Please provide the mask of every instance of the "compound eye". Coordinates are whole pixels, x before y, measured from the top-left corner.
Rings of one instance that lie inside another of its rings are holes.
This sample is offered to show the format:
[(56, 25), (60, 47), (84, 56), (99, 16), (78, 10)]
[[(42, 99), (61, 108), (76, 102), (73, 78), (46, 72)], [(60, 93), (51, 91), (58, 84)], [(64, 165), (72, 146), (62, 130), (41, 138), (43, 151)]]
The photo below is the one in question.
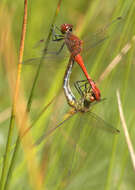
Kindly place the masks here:
[(72, 32), (72, 28), (69, 28), (69, 31)]
[(95, 97), (93, 96), (91, 96), (90, 99), (91, 102), (95, 101)]
[(91, 101), (92, 102), (96, 100), (95, 94), (92, 92), (90, 99)]

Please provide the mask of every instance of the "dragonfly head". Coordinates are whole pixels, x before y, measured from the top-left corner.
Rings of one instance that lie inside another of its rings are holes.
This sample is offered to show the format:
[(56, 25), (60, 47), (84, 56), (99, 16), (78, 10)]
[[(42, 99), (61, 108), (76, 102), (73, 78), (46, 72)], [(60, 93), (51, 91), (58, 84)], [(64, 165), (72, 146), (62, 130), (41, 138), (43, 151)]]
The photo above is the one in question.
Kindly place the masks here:
[(96, 101), (96, 98), (92, 90), (90, 90), (90, 91), (84, 94), (84, 107), (88, 109), (89, 109), (90, 106), (92, 102)]
[(84, 96), (84, 100), (85, 100), (91, 103), (97, 100), (94, 92), (93, 91), (92, 87), (90, 86), (86, 87), (86, 88), (83, 92)]
[(68, 32), (72, 32), (73, 25), (69, 24), (62, 24), (61, 26), (61, 30), (60, 28), (62, 34), (64, 34)]

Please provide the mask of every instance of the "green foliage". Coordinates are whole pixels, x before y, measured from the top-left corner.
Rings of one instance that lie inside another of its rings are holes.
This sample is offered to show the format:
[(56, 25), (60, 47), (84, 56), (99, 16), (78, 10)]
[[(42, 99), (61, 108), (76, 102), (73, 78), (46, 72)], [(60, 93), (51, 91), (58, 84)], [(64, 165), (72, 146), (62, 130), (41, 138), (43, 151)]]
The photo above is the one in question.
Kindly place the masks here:
[[(119, 135), (114, 135), (103, 130), (99, 130), (100, 126), (96, 128), (92, 128), (92, 124), (89, 118), (89, 114), (82, 114), (78, 113), (56, 130), (39, 144), (36, 144), (36, 158), (43, 175), (43, 189), (54, 190), (83, 190), (94, 190), (98, 189), (103, 190), (107, 190), (134, 189), (135, 183), (134, 176), (134, 172), (125, 140), (120, 121), (116, 96), (116, 89), (120, 90), (125, 117), (134, 147), (135, 145), (134, 130), (133, 126), (134, 122), (134, 93), (135, 95), (134, 80), (135, 67), (134, 60), (134, 43), (133, 39), (135, 31), (135, 4), (134, 0), (104, 1), (102, 2), (98, 0), (88, 1), (63, 1), (60, 10), (56, 23), (59, 27), (62, 23), (70, 23), (74, 25), (74, 29), (77, 29), (76, 34), (81, 37), (90, 36), (91, 40), (99, 37), (93, 35), (108, 23), (120, 16), (124, 17), (121, 22), (110, 25), (104, 36), (110, 36), (107, 40), (92, 49), (84, 58), (86, 66), (90, 74), (95, 81), (99, 79), (101, 75), (114, 58), (119, 55), (121, 59), (118, 63), (100, 82), (99, 86), (103, 98), (107, 98), (107, 100), (93, 107), (92, 111), (98, 114), (106, 121), (121, 131)], [(68, 63), (68, 56), (66, 59), (54, 60), (47, 59), (42, 66), (34, 94), (31, 112), (30, 114), (31, 122), (35, 122), (31, 130), (35, 144), (39, 140), (41, 136), (62, 121), (64, 116), (70, 109), (65, 99), (62, 88), (62, 82), (65, 70)], [(48, 35), (50, 25), (52, 21), (57, 2), (52, 0), (48, 1), (38, 0), (40, 1), (29, 1), (28, 13), (27, 37), (26, 35), (24, 60), (31, 58), (40, 56), (42, 52), (42, 47), (33, 48), (38, 41)], [(30, 183), (30, 174), (27, 168), (27, 161), (25, 158), (25, 151), (20, 146), (14, 170), (10, 179), (10, 189), (29, 189), (34, 189)], [(18, 52), (21, 31), (23, 10), (23, 3), (19, 1), (14, 2), (8, 0), (3, 2), (12, 16), (11, 19), (11, 29), (16, 52)], [(0, 81), (1, 88), (0, 92), (1, 98), (1, 111), (11, 106), (10, 102), (11, 98), (7, 92), (7, 87), (10, 92), (7, 80), (7, 74), (4, 65), (4, 54), (0, 53), (1, 66), (0, 67)], [(24, 64), (21, 81), (24, 86), (24, 94), (26, 101), (28, 99), (36, 71), (37, 67), (35, 63), (35, 66)], [(0, 147), (2, 151), (0, 165), (2, 169), (2, 158), (6, 142), (8, 126), (7, 119), (0, 124), (1, 136)], [(74, 65), (70, 85), (75, 93), (73, 83), (77, 80), (86, 79), (77, 64)], [(55, 100), (37, 121), (37, 116), (44, 107), (55, 96)], [(131, 46), (127, 53), (121, 53), (121, 50), (128, 45)], [(11, 147), (11, 157), (14, 145), (14, 141)], [(14, 137), (16, 140), (16, 130)]]

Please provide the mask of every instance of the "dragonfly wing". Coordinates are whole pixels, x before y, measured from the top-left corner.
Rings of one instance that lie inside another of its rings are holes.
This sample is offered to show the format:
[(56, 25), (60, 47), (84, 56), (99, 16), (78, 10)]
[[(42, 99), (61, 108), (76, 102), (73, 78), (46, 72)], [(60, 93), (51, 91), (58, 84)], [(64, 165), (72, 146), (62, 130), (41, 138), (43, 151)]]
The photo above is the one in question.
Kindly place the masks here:
[[(111, 22), (107, 24), (103, 27), (93, 34), (92, 33), (91, 37), (84, 37), (84, 52), (88, 52), (88, 50), (91, 50), (96, 47), (103, 44), (106, 40), (110, 38), (114, 33), (113, 31), (109, 32), (109, 31), (111, 27), (112, 26), (116, 24), (120, 24), (120, 23), (123, 19), (120, 17), (118, 17), (112, 21)], [(89, 34), (87, 35), (90, 36)], [(87, 32), (89, 33), (89, 31)]]
[(75, 115), (79, 112), (74, 111), (74, 112), (71, 113), (73, 114), (67, 113), (67, 114), (65, 119), (57, 125), (46, 132), (45, 131), (45, 135), (44, 133), (40, 138), (39, 140), (38, 138), (38, 142), (37, 140), (36, 145), (40, 144), (43, 140), (47, 140), (45, 139), (52, 134), (56, 129), (62, 127), (62, 125)]
[(23, 61), (24, 66), (25, 65), (29, 65), (34, 64), (32, 65), (37, 64), (39, 64), (41, 59), (41, 57), (33, 57), (35, 58), (30, 58)]
[(46, 62), (44, 61), (51, 62), (61, 62), (68, 58), (69, 56), (68, 52), (66, 53), (64, 53), (57, 55), (56, 54), (52, 52), (53, 53), (48, 53), (43, 57), (44, 56), (34, 57), (24, 60), (23, 63), (25, 65), (38, 65), (38, 64), (42, 62), (40, 61)]
[(50, 43), (49, 44), (46, 52), (44, 56), (45, 41), (43, 40), (39, 40), (41, 41), (37, 43), (35, 47), (31, 50), (31, 54), (35, 56), (34, 57), (27, 59), (23, 61), (23, 64), (30, 65), (35, 64), (33, 65), (38, 64), (39, 64), (41, 60), (44, 61), (49, 61), (54, 62), (59, 61), (59, 62), (63, 60), (68, 57), (69, 57), (67, 50), (67, 47), (65, 46), (64, 45), (62, 49), (59, 53), (59, 51), (61, 48), (63, 44), (63, 40), (62, 42), (50, 41)]
[(105, 35), (98, 38), (95, 38), (91, 40), (86, 41), (85, 39), (84, 43), (83, 50), (85, 52), (90, 52), (90, 49), (92, 52), (93, 49), (104, 44), (105, 41), (111, 37), (109, 35)]
[(120, 131), (116, 128), (109, 124), (100, 117), (94, 113), (92, 112), (87, 112), (90, 114), (88, 116), (92, 127), (93, 127), (105, 130), (106, 131), (111, 133), (118, 134)]

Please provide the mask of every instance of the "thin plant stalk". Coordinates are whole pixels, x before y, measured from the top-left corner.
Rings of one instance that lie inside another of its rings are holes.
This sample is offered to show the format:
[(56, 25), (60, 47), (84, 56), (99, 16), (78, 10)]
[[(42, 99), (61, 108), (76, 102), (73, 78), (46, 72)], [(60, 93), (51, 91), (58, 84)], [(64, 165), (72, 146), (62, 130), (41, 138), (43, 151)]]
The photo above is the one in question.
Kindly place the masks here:
[(117, 97), (119, 112), (121, 121), (125, 137), (125, 139), (127, 144), (131, 159), (134, 171), (135, 171), (135, 154), (133, 146), (131, 140), (130, 136), (128, 132), (128, 130), (124, 116), (124, 115), (121, 102), (120, 95), (119, 91), (117, 89), (117, 94), (116, 92)]
[[(38, 115), (34, 122), (33, 121), (31, 125), (30, 123), (30, 125), (24, 132), (20, 138), (20, 140), (26, 135), (27, 135), (27, 134), (35, 125), (42, 116), (44, 113), (53, 102), (54, 102), (55, 98), (55, 96), (41, 111)], [(13, 144), (10, 148), (10, 153), (13, 149), (14, 151), (14, 149), (16, 145), (17, 144)], [(2, 162), (4, 158), (4, 157), (3, 155), (0, 159), (0, 162)], [(18, 142), (20, 143), (21, 141)]]
[(0, 189), (2, 190), (4, 189), (4, 185), (6, 177), (7, 169), (8, 171), (8, 166), (9, 156), (8, 156), (10, 151), (10, 147), (12, 139), (13, 130), (15, 121), (16, 109), (17, 104), (18, 102), (18, 98), (20, 86), (20, 80), (21, 76), (22, 64), (24, 48), (24, 43), (26, 31), (27, 15), (27, 0), (25, 0), (24, 5), (24, 11), (23, 26), (22, 30), (20, 46), (19, 55), (19, 61), (17, 71), (17, 77), (16, 81), (15, 90), (13, 101), (11, 115), (9, 127), (7, 142), (6, 147), (5, 154), (5, 158), (3, 164), (1, 179), (0, 184)]
[[(30, 94), (27, 105), (26, 112), (25, 112), (22, 120), (21, 129), (25, 127), (24, 131), (26, 130), (26, 126), (25, 126), (27, 123), (27, 114), (30, 112), (32, 100), (34, 92), (38, 78), (40, 71), (41, 67), (43, 63), (44, 58), (47, 52), (47, 50), (51, 36), (52, 32), (51, 28), (52, 28), (55, 22), (59, 12), (62, 0), (59, 0), (57, 6), (55, 14), (53, 18), (53, 19), (50, 29), (47, 39), (45, 43), (45, 44), (43, 52), (40, 62), (39, 66), (38, 66), (36, 74), (34, 80)], [(15, 162), (18, 150), (19, 150), (20, 135), (18, 135), (15, 147), (11, 161), (11, 163), (8, 171), (7, 178), (5, 184), (5, 190), (8, 189), (9, 185), (9, 180), (11, 176), (11, 175)], [(22, 61), (21, 62), (22, 64)], [(23, 132), (22, 133), (23, 135)]]
[(131, 48), (132, 47), (132, 43), (135, 43), (135, 36), (133, 36), (131, 40), (131, 42), (126, 43), (124, 47), (122, 48), (120, 52), (111, 62), (106, 68), (100, 76), (98, 80), (98, 84), (99, 83), (107, 77), (112, 71), (120, 62), (122, 60), (123, 56), (127, 54)]

